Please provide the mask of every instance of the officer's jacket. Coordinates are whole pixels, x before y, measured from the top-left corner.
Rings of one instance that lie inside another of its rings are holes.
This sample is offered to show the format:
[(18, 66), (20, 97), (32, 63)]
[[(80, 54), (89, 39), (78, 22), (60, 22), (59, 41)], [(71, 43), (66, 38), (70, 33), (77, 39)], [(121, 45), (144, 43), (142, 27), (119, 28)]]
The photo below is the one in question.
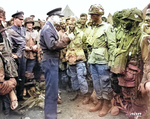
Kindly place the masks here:
[(43, 57), (42, 61), (43, 61), (50, 58), (59, 58), (59, 51), (67, 46), (67, 43), (62, 40), (59, 40), (59, 38), (56, 30), (54, 26), (48, 21), (47, 21), (43, 27), (40, 34), (40, 45), (43, 51)]
[(7, 30), (11, 39), (12, 43), (13, 48), (12, 46), (13, 51), (11, 52), (15, 53), (18, 57), (21, 57), (23, 54), (24, 49), (25, 51), (25, 46), (26, 44), (25, 39), (24, 35), (25, 37), (25, 29), (22, 27), (18, 28), (18, 27), (14, 25), (11, 27), (12, 28)]
[(90, 46), (91, 44), (92, 49), (91, 53), (89, 55), (88, 63), (93, 64), (106, 64), (113, 59), (111, 59), (114, 49), (116, 48), (116, 44), (115, 33), (113, 28), (110, 24), (103, 22), (102, 23), (97, 25), (93, 26), (88, 37), (87, 42)]

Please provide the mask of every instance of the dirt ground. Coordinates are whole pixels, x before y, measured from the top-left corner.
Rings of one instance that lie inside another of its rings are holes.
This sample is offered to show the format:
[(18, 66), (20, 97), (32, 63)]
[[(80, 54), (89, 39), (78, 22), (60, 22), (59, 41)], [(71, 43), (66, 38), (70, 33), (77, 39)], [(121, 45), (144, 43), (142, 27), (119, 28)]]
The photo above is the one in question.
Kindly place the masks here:
[[(74, 101), (70, 101), (69, 98), (72, 94), (73, 93), (68, 93), (67, 91), (63, 90), (62, 91), (61, 95), (62, 99), (62, 104), (58, 104), (58, 110), (61, 113), (57, 114), (57, 119), (129, 119), (124, 115), (126, 114), (120, 113), (120, 114), (116, 116), (112, 116), (109, 112), (105, 117), (99, 117), (98, 115), (98, 111), (96, 112), (89, 112), (89, 108), (94, 105), (92, 103), (92, 102), (86, 105), (82, 105), (83, 96), (81, 95), (79, 95), (77, 99)], [(44, 110), (39, 107), (34, 107), (30, 109), (23, 115), (20, 115), (16, 113), (13, 111), (11, 112), (9, 118), (7, 119), (44, 119)]]

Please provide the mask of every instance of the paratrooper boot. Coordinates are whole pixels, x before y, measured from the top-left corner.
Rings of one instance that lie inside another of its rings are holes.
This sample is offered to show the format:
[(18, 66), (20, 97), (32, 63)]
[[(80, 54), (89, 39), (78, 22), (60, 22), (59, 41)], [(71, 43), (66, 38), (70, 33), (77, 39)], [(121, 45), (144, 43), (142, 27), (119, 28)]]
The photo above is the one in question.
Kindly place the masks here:
[(99, 99), (97, 104), (93, 107), (92, 106), (89, 110), (90, 112), (94, 112), (101, 109), (103, 105), (103, 99)]
[(99, 113), (98, 115), (101, 117), (105, 116), (109, 111), (111, 108), (111, 101), (109, 100), (104, 99), (104, 102), (102, 108)]
[(83, 105), (89, 104), (90, 98), (89, 96), (85, 96), (83, 101), (82, 102)]
[(79, 90), (75, 91), (73, 91), (73, 93), (71, 97), (70, 98), (69, 97), (70, 101), (72, 101), (76, 100), (79, 94)]

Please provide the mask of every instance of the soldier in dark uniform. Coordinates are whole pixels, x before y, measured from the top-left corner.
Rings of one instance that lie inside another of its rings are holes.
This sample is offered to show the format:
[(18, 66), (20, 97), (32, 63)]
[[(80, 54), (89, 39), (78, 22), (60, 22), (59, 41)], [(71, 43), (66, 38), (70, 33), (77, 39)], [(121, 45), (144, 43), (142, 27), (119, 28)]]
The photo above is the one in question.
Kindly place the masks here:
[(23, 18), (24, 13), (22, 12), (18, 12), (12, 15), (12, 16), (14, 19), (14, 26), (13, 24), (9, 30), (9, 34), (12, 42), (13, 48), (12, 53), (12, 57), (17, 61), (18, 67), (18, 75), (17, 84), (18, 84), (16, 89), (17, 91), (18, 100), (19, 99), (21, 99), (23, 95), (24, 84), (25, 78), (25, 69), (26, 63), (25, 65), (26, 60), (24, 56), (25, 45), (26, 45), (25, 39), (24, 35), (25, 37), (25, 28), (22, 27), (22, 25), (24, 17)]
[(58, 79), (59, 73), (58, 75), (59, 67), (59, 54), (61, 49), (65, 48), (70, 40), (67, 35), (63, 35), (63, 38), (60, 40), (57, 33), (58, 31), (54, 28), (55, 24), (60, 24), (59, 13), (60, 15), (61, 9), (62, 8), (57, 8), (53, 10), (47, 13), (47, 14), (49, 17), (47, 21), (43, 27), (41, 31), (40, 38), (40, 45), (43, 51), (43, 58), (41, 64), (41, 66), (45, 76), (46, 87), (45, 98), (45, 109), (44, 107), (45, 115), (45, 119), (56, 119), (57, 117), (57, 108), (58, 90)]

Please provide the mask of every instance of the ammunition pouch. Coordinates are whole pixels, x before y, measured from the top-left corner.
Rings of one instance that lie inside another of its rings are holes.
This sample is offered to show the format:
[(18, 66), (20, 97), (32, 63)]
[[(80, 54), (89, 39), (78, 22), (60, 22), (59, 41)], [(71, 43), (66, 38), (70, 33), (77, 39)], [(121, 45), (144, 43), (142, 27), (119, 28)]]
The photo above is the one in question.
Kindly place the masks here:
[(25, 57), (28, 59), (35, 59), (37, 55), (37, 52), (33, 51), (26, 51), (25, 53)]
[(76, 61), (85, 61), (86, 60), (85, 55), (83, 49), (68, 49), (66, 55), (66, 60), (69, 61), (70, 66), (71, 65), (76, 64)]
[(85, 59), (85, 55), (83, 49), (77, 49), (76, 48), (75, 53), (76, 51), (77, 61), (84, 61)]
[(103, 47), (98, 47), (100, 48), (93, 48), (91, 54), (90, 53), (88, 63), (95, 63), (99, 62), (108, 63), (109, 58), (108, 60), (109, 55), (108, 57), (108, 52), (107, 48)]
[(66, 62), (65, 56), (67, 52), (67, 49), (65, 48), (61, 50), (60, 53), (60, 59), (62, 62)]
[(74, 51), (70, 51), (68, 55), (68, 60), (70, 65), (76, 64), (77, 56), (76, 57), (76, 52)]
[(120, 75), (118, 76), (119, 84), (120, 86), (127, 87), (135, 87), (136, 77), (136, 75), (140, 73), (140, 69), (136, 66), (133, 65), (129, 63), (128, 66), (127, 68), (126, 66), (125, 75)]
[(127, 64), (126, 50), (121, 50), (120, 48), (116, 48), (118, 49), (115, 49), (114, 53), (115, 51), (114, 59), (115, 57), (114, 63), (111, 68), (111, 72), (118, 74), (125, 74), (126, 62)]

